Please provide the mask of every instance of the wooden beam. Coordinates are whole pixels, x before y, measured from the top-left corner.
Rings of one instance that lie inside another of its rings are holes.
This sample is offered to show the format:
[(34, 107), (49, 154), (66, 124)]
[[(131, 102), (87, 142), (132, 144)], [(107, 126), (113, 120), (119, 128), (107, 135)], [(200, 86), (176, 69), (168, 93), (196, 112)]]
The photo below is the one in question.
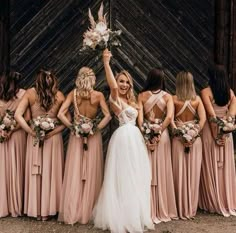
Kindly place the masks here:
[(10, 57), (9, 54), (10, 49), (9, 46), (9, 0), (1, 0), (0, 15), (0, 71), (5, 71), (9, 69), (10, 60), (9, 57)]

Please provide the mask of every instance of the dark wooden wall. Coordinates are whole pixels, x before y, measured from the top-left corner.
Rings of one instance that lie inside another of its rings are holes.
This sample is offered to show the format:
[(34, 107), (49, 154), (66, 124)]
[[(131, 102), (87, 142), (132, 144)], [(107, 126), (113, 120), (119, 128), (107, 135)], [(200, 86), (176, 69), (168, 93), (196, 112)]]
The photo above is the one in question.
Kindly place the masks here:
[[(123, 31), (121, 39), (122, 47), (113, 50), (112, 66), (115, 71), (126, 69), (133, 75), (136, 92), (142, 90), (148, 71), (154, 67), (162, 67), (166, 74), (166, 85), (169, 92), (174, 93), (175, 87), (175, 77), (178, 72), (184, 69), (193, 73), (197, 89), (201, 89), (207, 82), (206, 72), (209, 64), (213, 60), (214, 46), (214, 37), (215, 11), (214, 0), (180, 0), (176, 1), (170, 0), (104, 0), (105, 10), (108, 14), (108, 19), (113, 29), (119, 29)], [(79, 54), (79, 50), (82, 45), (82, 36), (89, 25), (87, 13), (89, 6), (95, 17), (102, 0), (25, 0), (21, 1), (10, 0), (10, 55), (11, 65), (24, 75), (21, 83), (26, 89), (34, 84), (34, 73), (41, 67), (53, 69), (58, 77), (62, 91), (66, 94), (74, 87), (74, 82), (77, 71), (84, 65), (92, 67), (97, 75), (97, 89), (104, 91), (106, 87), (101, 56), (83, 56)], [(103, 135), (107, 142), (110, 132), (109, 127)]]

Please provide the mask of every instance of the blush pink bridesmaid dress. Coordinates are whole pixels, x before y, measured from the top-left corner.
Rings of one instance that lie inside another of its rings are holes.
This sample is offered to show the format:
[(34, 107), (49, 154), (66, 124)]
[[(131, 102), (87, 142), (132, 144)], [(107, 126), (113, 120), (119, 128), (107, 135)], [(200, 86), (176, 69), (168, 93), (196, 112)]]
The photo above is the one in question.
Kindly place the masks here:
[[(39, 145), (33, 146), (34, 138), (30, 135), (28, 135), (27, 140), (26, 162), (25, 173), (25, 186), (24, 209), (24, 213), (29, 216), (34, 217), (45, 217), (52, 216), (57, 214), (59, 210), (60, 199), (61, 193), (64, 165), (63, 142), (61, 133), (58, 133), (46, 140), (44, 140), (43, 146), (39, 147)], [(60, 105), (56, 102), (50, 110), (46, 112), (40, 105), (39, 101), (36, 97), (35, 103), (31, 107), (31, 114), (33, 119), (46, 114), (52, 119), (56, 119), (57, 115)]]
[[(154, 152), (149, 151), (149, 156), (151, 163), (152, 171), (151, 194), (152, 203), (151, 207), (152, 211), (152, 218), (154, 223), (160, 221), (166, 222), (178, 218), (176, 204), (174, 188), (172, 168), (171, 149), (171, 144), (168, 129), (165, 129), (161, 135), (161, 138)], [(152, 110), (155, 105), (162, 111), (164, 116), (166, 109), (166, 103), (163, 98), (167, 93), (164, 91), (162, 91), (157, 94), (152, 94), (152, 96), (148, 99), (144, 105), (144, 113), (147, 114)]]
[[(180, 140), (176, 136), (172, 142), (172, 151), (173, 171), (174, 183), (176, 199), (177, 207), (179, 218), (184, 219), (189, 219), (193, 218), (196, 214), (198, 205), (199, 189), (200, 176), (202, 157), (202, 142), (200, 137), (197, 138), (190, 149), (189, 153), (184, 153), (184, 147)], [(190, 101), (185, 101), (182, 109), (175, 115), (177, 127), (193, 121), (183, 122), (177, 117), (180, 115), (187, 109), (192, 112), (193, 115), (196, 115), (196, 111), (192, 106)]]
[[(23, 201), (24, 175), (26, 143), (26, 133), (21, 129), (13, 132), (9, 140), (0, 144), (0, 185), (1, 189), (0, 194), (0, 217), (7, 216), (9, 214), (14, 217), (20, 216), (22, 215)], [(25, 92), (26, 91), (21, 88), (17, 94), (17, 98), (12, 99), (7, 102), (0, 101), (0, 115), (4, 114), (7, 109), (13, 111), (15, 111), (21, 99)]]
[[(207, 121), (204, 128), (202, 137), (203, 139), (203, 159), (201, 177), (200, 188), (199, 207), (204, 210), (208, 211), (212, 213), (217, 213), (227, 217), (228, 216), (232, 215), (236, 216), (236, 184), (235, 163), (232, 133), (228, 134), (226, 141), (225, 146), (218, 146), (212, 136), (209, 124)], [(228, 109), (227, 105), (222, 107), (218, 106), (213, 102), (213, 107), (217, 116), (222, 117), (226, 116)]]
[[(66, 158), (65, 173), (63, 182), (62, 195), (60, 206), (59, 216), (58, 220), (64, 222), (68, 224), (73, 224), (77, 222), (84, 224), (88, 223), (91, 218), (93, 208), (96, 202), (102, 185), (103, 175), (103, 165), (104, 163), (102, 147), (102, 137), (100, 132), (96, 132), (95, 134), (88, 137), (88, 150), (84, 152), (83, 145), (83, 140), (75, 135), (71, 134), (69, 140)], [(82, 117), (92, 120), (80, 114), (78, 107), (74, 106), (75, 111), (74, 114), (75, 121)], [(75, 97), (74, 105), (77, 105)], [(76, 92), (73, 93), (76, 95)]]

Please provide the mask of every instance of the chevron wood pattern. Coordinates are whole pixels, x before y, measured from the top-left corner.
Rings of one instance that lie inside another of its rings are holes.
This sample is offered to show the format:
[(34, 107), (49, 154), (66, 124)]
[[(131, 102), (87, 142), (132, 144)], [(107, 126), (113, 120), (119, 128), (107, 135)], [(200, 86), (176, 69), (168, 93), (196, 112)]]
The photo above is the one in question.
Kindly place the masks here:
[[(122, 29), (122, 46), (113, 50), (112, 65), (115, 71), (126, 69), (131, 73), (134, 78), (135, 89), (138, 93), (143, 87), (148, 71), (154, 67), (162, 67), (166, 74), (166, 85), (169, 92), (174, 93), (176, 73), (184, 69), (193, 73), (198, 91), (207, 83), (206, 70), (213, 58), (214, 38), (214, 0), (108, 0), (104, 0), (105, 12), (107, 12), (112, 29)], [(61, 89), (66, 95), (74, 86), (74, 82), (77, 71), (84, 65), (92, 67), (97, 75), (97, 89), (105, 91), (106, 87), (101, 56), (85, 55), (80, 55), (79, 50), (82, 45), (82, 36), (89, 24), (87, 14), (88, 7), (90, 7), (93, 14), (96, 14), (102, 0), (26, 0), (22, 1), (10, 0), (10, 7), (10, 53), (11, 65), (24, 74), (21, 85), (26, 88), (32, 86), (34, 82), (34, 74), (36, 70), (42, 67), (54, 70), (59, 80)], [(105, 142), (109, 140), (110, 132), (109, 126), (104, 133)], [(64, 139), (67, 141), (67, 134)]]

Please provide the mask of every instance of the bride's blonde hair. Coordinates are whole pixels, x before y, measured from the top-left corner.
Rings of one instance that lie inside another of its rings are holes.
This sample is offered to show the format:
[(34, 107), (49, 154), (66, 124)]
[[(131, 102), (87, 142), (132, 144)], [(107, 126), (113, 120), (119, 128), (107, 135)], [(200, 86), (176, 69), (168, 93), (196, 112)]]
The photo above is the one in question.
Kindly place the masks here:
[(117, 74), (115, 78), (117, 81), (121, 75), (122, 75), (126, 76), (130, 85), (130, 87), (127, 93), (127, 98), (128, 104), (132, 106), (137, 107), (137, 103), (136, 98), (134, 94), (134, 90), (133, 81), (132, 77), (128, 71), (124, 70), (123, 70)]
[(76, 81), (75, 83), (77, 88), (77, 92), (81, 98), (85, 98), (86, 99), (90, 98), (91, 91), (93, 90), (95, 84), (96, 78), (94, 73), (92, 69), (88, 67), (82, 67), (79, 71), (77, 76)]

